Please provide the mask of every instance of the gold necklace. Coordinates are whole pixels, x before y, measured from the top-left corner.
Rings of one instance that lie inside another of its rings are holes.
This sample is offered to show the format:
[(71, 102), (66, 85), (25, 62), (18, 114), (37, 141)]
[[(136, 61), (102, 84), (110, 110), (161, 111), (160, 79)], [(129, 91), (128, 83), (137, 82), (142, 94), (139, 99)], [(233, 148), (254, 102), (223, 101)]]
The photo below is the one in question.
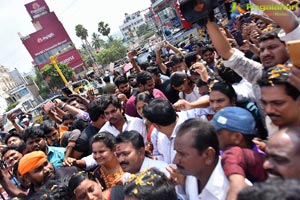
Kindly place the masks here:
[(107, 174), (107, 176), (102, 168), (101, 166), (100, 168), (100, 173), (102, 178), (103, 178), (105, 185), (107, 189), (111, 188), (111, 187), (116, 185), (114, 181), (121, 176), (122, 172), (121, 173), (119, 169), (118, 168), (118, 172), (111, 174)]

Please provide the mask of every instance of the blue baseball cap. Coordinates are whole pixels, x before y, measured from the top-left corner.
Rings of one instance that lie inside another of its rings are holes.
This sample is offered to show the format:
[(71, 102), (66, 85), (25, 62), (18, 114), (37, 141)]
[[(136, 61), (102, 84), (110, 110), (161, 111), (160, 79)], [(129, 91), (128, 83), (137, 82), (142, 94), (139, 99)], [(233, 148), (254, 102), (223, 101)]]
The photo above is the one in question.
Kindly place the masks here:
[(216, 131), (220, 131), (221, 129), (225, 129), (230, 131), (237, 132), (248, 135), (254, 135), (255, 133), (255, 120), (251, 113), (245, 109), (238, 107), (225, 107), (217, 112), (214, 116), (212, 120), (210, 121), (216, 130)]

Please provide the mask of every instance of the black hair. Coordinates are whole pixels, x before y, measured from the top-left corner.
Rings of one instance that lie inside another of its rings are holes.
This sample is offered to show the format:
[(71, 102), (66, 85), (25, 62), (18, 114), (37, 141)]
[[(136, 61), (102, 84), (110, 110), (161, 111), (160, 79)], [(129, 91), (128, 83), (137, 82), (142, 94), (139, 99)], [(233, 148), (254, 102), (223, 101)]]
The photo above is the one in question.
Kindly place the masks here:
[(243, 78), (235, 72), (235, 71), (228, 67), (225, 67), (222, 63), (221, 65), (217, 67), (218, 74), (223, 80), (224, 81), (230, 83), (230, 84), (239, 83)]
[(31, 196), (30, 197), (31, 200), (67, 200), (72, 199), (68, 197), (68, 187), (64, 184), (62, 180), (58, 179), (53, 179), (55, 180), (49, 180), (36, 192)]
[(215, 151), (215, 157), (217, 158), (219, 155), (219, 144), (216, 132), (214, 128), (209, 122), (199, 118), (192, 118), (194, 119), (189, 119), (182, 123), (177, 131), (176, 137), (179, 137), (183, 135), (188, 133), (192, 134), (194, 138), (190, 139), (194, 141), (194, 143), (193, 147), (200, 153), (201, 153), (209, 147), (212, 147)]
[(88, 125), (88, 122), (86, 120), (79, 118), (80, 119), (75, 119), (72, 124), (72, 128), (71, 128), (72, 130), (76, 129), (80, 129), (78, 130), (83, 131), (85, 127), (89, 126)]
[(139, 84), (144, 85), (148, 83), (146, 82), (153, 79), (151, 73), (150, 73), (146, 71), (141, 71), (143, 72), (139, 72), (136, 77), (136, 81), (138, 86), (141, 85)]
[(45, 139), (45, 135), (43, 129), (42, 129), (39, 127), (30, 127), (26, 129), (23, 132), (23, 139), (25, 143), (26, 143), (26, 142), (28, 139), (43, 138)]
[(176, 121), (177, 115), (175, 110), (172, 105), (168, 100), (159, 98), (157, 98), (150, 101), (148, 106), (145, 106), (143, 109), (143, 114), (146, 119), (153, 123), (155, 123), (164, 126), (170, 125)]
[(114, 80), (114, 84), (118, 87), (122, 84), (124, 84), (128, 83), (128, 78), (127, 80), (126, 76), (122, 75), (117, 76)]
[(138, 101), (142, 101), (148, 104), (150, 103), (148, 102), (152, 101), (150, 100), (154, 98), (152, 94), (151, 94), (147, 91), (143, 92), (142, 92), (138, 94), (137, 95), (135, 101), (135, 105), (136, 105)]
[(203, 81), (201, 78), (198, 78), (195, 83), (197, 87), (206, 86), (208, 87), (208, 83)]
[(196, 51), (192, 51), (194, 52), (190, 52), (186, 55), (185, 55), (184, 59), (185, 63), (186, 64), (188, 68), (192, 66), (192, 64), (197, 62), (198, 57), (196, 56), (198, 55)]
[(204, 42), (200, 41), (196, 41), (194, 45), (196, 45), (200, 47), (201, 48), (206, 45)]
[(174, 67), (175, 66), (174, 62), (170, 61), (169, 61), (165, 63), (166, 67), (169, 68)]
[(116, 144), (124, 143), (130, 142), (136, 150), (140, 150), (141, 148), (145, 148), (144, 140), (141, 134), (136, 131), (132, 130), (130, 131), (125, 131), (119, 134), (116, 138)]
[(110, 83), (110, 77), (109, 76), (105, 76), (103, 79), (104, 82), (106, 83)]
[(104, 143), (106, 147), (107, 147), (111, 150), (113, 150), (116, 144), (116, 140), (115, 136), (110, 133), (111, 132), (106, 131), (102, 131), (102, 132), (97, 133), (99, 134), (94, 135), (91, 141), (91, 144), (98, 142), (100, 142)]
[(129, 79), (127, 80), (134, 78), (136, 78), (136, 74), (131, 74), (130, 75), (129, 74), (127, 78)]
[(19, 151), (19, 147), (15, 145), (10, 145), (12, 146), (8, 146), (4, 147), (1, 151), (1, 154), (2, 156), (8, 152), (8, 151), (13, 150), (20, 152), (18, 153), (23, 153)]
[(111, 103), (114, 107), (118, 108), (121, 108), (121, 104), (119, 99), (113, 94), (105, 94), (107, 95), (102, 95), (101, 99), (102, 99), (99, 106), (100, 110), (103, 110), (104, 113), (105, 108), (106, 110)]
[(101, 96), (95, 99), (89, 103), (87, 111), (89, 114), (91, 120), (95, 122), (96, 121), (100, 118), (99, 117), (103, 116), (104, 114), (104, 110), (102, 110), (101, 104), (104, 97), (103, 96), (102, 94)]
[(71, 113), (69, 113), (65, 114), (62, 118), (62, 121), (69, 120), (75, 120), (74, 114), (73, 116)]
[[(156, 168), (151, 168), (146, 170), (139, 173), (136, 177), (132, 179), (125, 185), (124, 190), (124, 194), (127, 196), (142, 200), (178, 200), (177, 195), (175, 189), (175, 187), (167, 176)], [(141, 184), (139, 183), (142, 182)]]
[(211, 88), (211, 91), (209, 92), (214, 91), (218, 91), (225, 95), (229, 98), (231, 102), (237, 102), (237, 95), (234, 89), (231, 84), (224, 82), (216, 82), (216, 84), (215, 82)]
[(213, 52), (215, 51), (215, 48), (211, 45), (205, 45), (207, 46), (203, 46), (201, 49), (202, 54), (203, 54), (208, 51)]
[(182, 62), (184, 62), (184, 57), (181, 55), (177, 55), (176, 53), (176, 55), (171, 57), (171, 61), (175, 64), (174, 65), (178, 64)]
[(40, 126), (40, 127), (44, 132), (45, 135), (48, 135), (51, 131), (52, 133), (53, 129), (57, 129), (57, 130), (59, 129), (58, 125), (54, 120), (50, 119), (43, 121), (41, 125)]
[(4, 141), (6, 145), (7, 145), (9, 138), (14, 137), (16, 137), (22, 139), (22, 137), (18, 132), (14, 131), (12, 132), (7, 134), (5, 138), (5, 141)]
[(152, 66), (148, 66), (150, 67), (147, 67), (146, 71), (147, 71), (152, 74), (156, 75), (160, 74), (160, 71), (158, 67)]
[[(147, 62), (142, 62), (144, 63), (140, 63), (139, 65), (142, 70), (145, 70), (151, 65)], [(150, 59), (151, 61), (151, 58)]]
[[(286, 67), (276, 66), (274, 67), (268, 68), (268, 69), (264, 71), (262, 77), (256, 82), (258, 83), (260, 87), (269, 86), (280, 85), (284, 85), (286, 94), (292, 98), (293, 100), (297, 100), (298, 99), (300, 95), (300, 91), (295, 87), (288, 83), (287, 79), (289, 76), (289, 71), (285, 70), (290, 68)], [(282, 67), (282, 71), (280, 71), (281, 69)]]
[(70, 198), (74, 199), (74, 191), (80, 184), (82, 182), (85, 180), (90, 180), (96, 182), (96, 179), (91, 173), (83, 171), (81, 171), (73, 175), (72, 176), (69, 181), (68, 188), (68, 193), (70, 197)]
[(185, 79), (190, 81), (190, 80), (187, 74), (183, 72), (175, 72), (171, 74), (170, 79), (170, 83), (172, 87), (177, 87), (181, 86), (184, 82)]
[(265, 41), (270, 40), (277, 39), (284, 44), (285, 44), (285, 42), (281, 40), (278, 36), (277, 31), (273, 30), (272, 31), (264, 32), (260, 37), (258, 42), (260, 43)]
[(292, 179), (270, 178), (267, 181), (263, 182), (256, 183), (251, 187), (247, 187), (240, 191), (237, 197), (237, 200), (254, 200), (252, 199), (259, 200), (300, 200), (300, 180)]

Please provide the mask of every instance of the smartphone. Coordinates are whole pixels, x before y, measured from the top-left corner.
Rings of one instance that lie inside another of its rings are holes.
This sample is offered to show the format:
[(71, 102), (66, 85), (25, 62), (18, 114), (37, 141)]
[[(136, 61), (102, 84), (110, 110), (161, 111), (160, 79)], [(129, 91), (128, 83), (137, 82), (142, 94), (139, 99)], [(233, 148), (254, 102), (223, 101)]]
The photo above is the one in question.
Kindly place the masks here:
[(49, 101), (43, 105), (45, 106), (43, 107), (46, 113), (47, 113), (54, 107), (54, 103), (51, 101)]
[(291, 60), (293, 65), (298, 68), (300, 69), (300, 55), (299, 51), (300, 47), (300, 40), (293, 40), (295, 41), (290, 41), (286, 42), (287, 47), (290, 57)]
[(15, 117), (18, 117), (23, 114), (23, 110), (22, 112), (21, 108), (18, 108), (18, 109), (12, 112)]
[(63, 89), (62, 87), (62, 91), (66, 96), (70, 96), (73, 92), (67, 87), (64, 87)]
[(239, 46), (245, 45), (244, 44), (244, 40), (241, 32), (237, 30), (235, 30), (231, 32), (232, 35), (236, 41)]

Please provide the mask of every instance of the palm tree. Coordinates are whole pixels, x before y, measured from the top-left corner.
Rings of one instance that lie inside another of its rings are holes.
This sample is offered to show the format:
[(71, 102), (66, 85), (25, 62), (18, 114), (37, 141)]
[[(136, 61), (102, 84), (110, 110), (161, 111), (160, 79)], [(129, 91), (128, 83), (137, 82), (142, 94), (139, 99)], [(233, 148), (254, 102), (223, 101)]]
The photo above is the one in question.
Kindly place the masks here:
[(92, 46), (95, 50), (99, 49), (99, 48), (104, 46), (105, 43), (104, 40), (101, 39), (99, 34), (95, 33), (93, 33), (92, 36), (92, 40), (91, 44)]
[(89, 55), (89, 58), (94, 62), (92, 63), (96, 63), (96, 65), (97, 65), (96, 61), (93, 54), (94, 54), (93, 49), (92, 49), (90, 44), (87, 39), (88, 35), (88, 33), (87, 29), (83, 27), (83, 26), (79, 24), (80, 25), (76, 25), (75, 29), (76, 33), (76, 36), (80, 38), (81, 39), (83, 43), (83, 47), (86, 51), (87, 55)]
[(98, 32), (104, 36), (107, 36), (109, 40), (109, 37), (108, 37), (110, 33), (110, 29), (108, 24), (103, 22), (104, 21), (100, 21), (98, 24)]
[(83, 26), (79, 24), (79, 26), (78, 24), (75, 28), (77, 38), (78, 36), (82, 41), (87, 42), (88, 33), (87, 29), (83, 27)]

